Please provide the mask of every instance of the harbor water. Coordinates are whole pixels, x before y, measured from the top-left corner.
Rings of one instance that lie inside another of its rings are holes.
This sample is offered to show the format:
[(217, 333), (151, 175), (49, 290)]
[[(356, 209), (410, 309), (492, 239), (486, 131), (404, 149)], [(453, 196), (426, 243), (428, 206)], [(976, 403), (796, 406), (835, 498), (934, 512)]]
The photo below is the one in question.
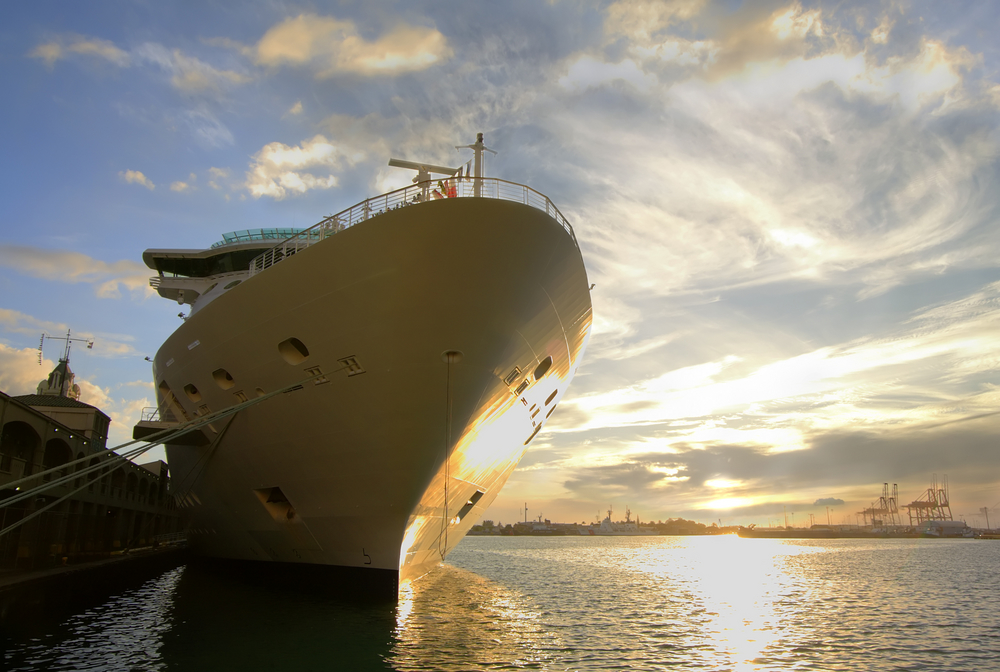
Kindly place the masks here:
[(1000, 670), (1000, 542), (969, 540), (848, 540), (794, 541), (719, 537), (467, 537), (441, 567), (400, 590), (398, 600), (337, 599), (315, 590), (261, 585), (214, 568), (193, 563), (167, 571), (132, 589), (47, 622), (22, 623), (5, 634), (7, 670), (477, 670), (484, 669), (593, 670)]

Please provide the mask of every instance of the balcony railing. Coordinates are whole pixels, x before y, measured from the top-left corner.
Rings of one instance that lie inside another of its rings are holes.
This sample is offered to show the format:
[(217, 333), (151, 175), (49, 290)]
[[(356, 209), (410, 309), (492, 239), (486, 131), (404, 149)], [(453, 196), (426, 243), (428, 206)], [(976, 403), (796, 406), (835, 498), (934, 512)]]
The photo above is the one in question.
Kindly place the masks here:
[(140, 421), (145, 422), (154, 422), (177, 423), (176, 416), (168, 409), (160, 409), (157, 407), (142, 407), (141, 412)]
[(295, 234), (251, 261), (249, 271), (251, 276), (298, 252), (343, 230), (387, 212), (404, 207), (412, 207), (428, 201), (446, 198), (490, 198), (522, 203), (543, 211), (557, 221), (569, 234), (576, 245), (575, 233), (567, 220), (549, 198), (528, 186), (496, 178), (465, 178), (460, 180), (453, 179), (414, 185), (368, 199), (323, 220), (311, 227)]

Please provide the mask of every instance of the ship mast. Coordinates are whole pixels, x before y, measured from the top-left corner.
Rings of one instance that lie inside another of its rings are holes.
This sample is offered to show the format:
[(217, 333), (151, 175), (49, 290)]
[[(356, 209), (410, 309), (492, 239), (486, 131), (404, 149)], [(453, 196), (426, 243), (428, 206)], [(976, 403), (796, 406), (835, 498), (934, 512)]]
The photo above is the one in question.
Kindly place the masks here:
[(477, 139), (475, 143), (467, 146), (454, 146), (457, 150), (466, 148), (474, 150), (474, 196), (481, 197), (483, 170), (483, 158), (484, 152), (488, 151), (496, 156), (497, 152), (486, 147), (483, 139), (484, 137), (482, 132), (477, 134)]

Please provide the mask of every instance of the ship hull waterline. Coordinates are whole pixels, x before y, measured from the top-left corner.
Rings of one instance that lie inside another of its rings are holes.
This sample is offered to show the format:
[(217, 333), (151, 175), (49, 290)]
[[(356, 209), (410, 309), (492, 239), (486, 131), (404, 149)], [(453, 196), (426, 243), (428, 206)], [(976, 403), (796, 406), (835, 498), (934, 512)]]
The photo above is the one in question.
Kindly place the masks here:
[(421, 575), (442, 560), (489, 506), (561, 398), (578, 367), (590, 333), (591, 307), (587, 278), (580, 252), (569, 232), (542, 211), (516, 203), (483, 199), (456, 199), (393, 210), (341, 232), (252, 277), (193, 315), (164, 343), (153, 361), (160, 406), (181, 419), (219, 410), (322, 373), (323, 377), (211, 425), (201, 441), (166, 446), (175, 495), (190, 517), (190, 537), (195, 549), (211, 557), (383, 570), (403, 581)]

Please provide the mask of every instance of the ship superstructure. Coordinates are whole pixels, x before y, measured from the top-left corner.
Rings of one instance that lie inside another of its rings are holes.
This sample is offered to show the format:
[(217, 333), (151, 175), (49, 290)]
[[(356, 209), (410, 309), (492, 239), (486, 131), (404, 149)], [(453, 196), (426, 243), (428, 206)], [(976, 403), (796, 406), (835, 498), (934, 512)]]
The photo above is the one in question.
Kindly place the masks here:
[(580, 535), (591, 536), (653, 536), (659, 534), (656, 530), (640, 527), (638, 516), (634, 522), (631, 518), (631, 510), (626, 506), (626, 519), (622, 521), (612, 521), (613, 508), (609, 507), (605, 518), (598, 524), (593, 524), (580, 530)]
[[(178, 505), (189, 513), (192, 542), (205, 554), (227, 558), (364, 568), (404, 580), (418, 576), (445, 557), (490, 504), (555, 409), (577, 369), (590, 334), (592, 310), (585, 267), (571, 226), (547, 197), (522, 184), (427, 164), (412, 164), (419, 172), (412, 186), (369, 199), (301, 231), (265, 229), (236, 232), (208, 250), (146, 250), (143, 260), (159, 274), (150, 281), (160, 295), (191, 306), (180, 327), (165, 341), (152, 362), (159, 408), (136, 427), (136, 437), (259, 398), (263, 401), (166, 445)], [(481, 134), (474, 146), (479, 168), (484, 147)], [(436, 170), (445, 177), (435, 183), (428, 174)]]

